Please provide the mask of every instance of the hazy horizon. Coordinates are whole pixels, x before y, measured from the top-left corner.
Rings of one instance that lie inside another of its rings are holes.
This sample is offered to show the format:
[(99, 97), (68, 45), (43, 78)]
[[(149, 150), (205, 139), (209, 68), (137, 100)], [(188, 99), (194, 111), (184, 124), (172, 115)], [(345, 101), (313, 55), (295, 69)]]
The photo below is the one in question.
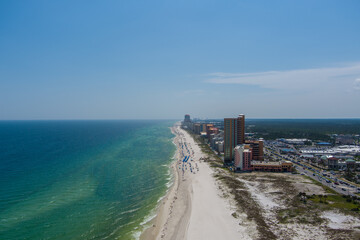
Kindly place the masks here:
[[(143, 118), (135, 119), (126, 118), (120, 119), (121, 118), (117, 119), (0, 119), (0, 123), (2, 121), (56, 121), (181, 121), (184, 119), (172, 119), (168, 118), (158, 119)], [(360, 120), (360, 118), (246, 118), (246, 120)], [(225, 118), (199, 118), (195, 117), (196, 120), (214, 120), (219, 121), (217, 120), (222, 120)], [(235, 116), (226, 116), (229, 117), (237, 117)], [(194, 120), (193, 118), (190, 119)]]
[(192, 117), (214, 119), (237, 116), (238, 113), (244, 113), (248, 119), (299, 119), (360, 118), (360, 62), (359, 1), (313, 0), (297, 1), (190, 1), (172, 2), (160, 1), (108, 1), (104, 2), (90, 1), (1, 1), (0, 7), (0, 120), (72, 120), (143, 119), (183, 119), (184, 114), (189, 113)]

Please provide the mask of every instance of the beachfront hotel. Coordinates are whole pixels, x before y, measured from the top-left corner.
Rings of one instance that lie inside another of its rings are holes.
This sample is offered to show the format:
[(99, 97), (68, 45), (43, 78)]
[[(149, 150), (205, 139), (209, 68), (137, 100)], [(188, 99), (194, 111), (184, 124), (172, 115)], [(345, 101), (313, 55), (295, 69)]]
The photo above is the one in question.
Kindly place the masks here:
[(225, 164), (229, 164), (233, 161), (234, 157), (234, 149), (237, 145), (242, 144), (245, 142), (245, 116), (244, 114), (240, 114), (237, 118), (224, 118), (224, 162)]
[(191, 122), (190, 115), (188, 114), (186, 114), (184, 118), (184, 122), (186, 123), (187, 122)]
[(258, 140), (245, 140), (245, 144), (249, 144), (251, 146), (252, 150), (252, 160), (264, 161), (263, 144), (263, 139), (261, 138)]
[(253, 157), (252, 154), (252, 149), (250, 145), (248, 144), (244, 144), (236, 146), (234, 150), (235, 154), (234, 166), (236, 170), (247, 171), (248, 171), (252, 170), (251, 165), (251, 161)]
[(192, 130), (192, 125), (193, 125), (189, 114), (186, 114), (184, 117), (183, 126), (184, 126), (190, 130)]

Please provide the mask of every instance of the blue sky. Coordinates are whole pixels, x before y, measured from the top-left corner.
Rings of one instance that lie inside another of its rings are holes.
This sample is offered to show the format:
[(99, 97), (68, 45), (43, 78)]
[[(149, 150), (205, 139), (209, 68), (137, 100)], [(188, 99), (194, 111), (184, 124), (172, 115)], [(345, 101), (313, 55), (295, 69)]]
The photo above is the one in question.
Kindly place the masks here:
[(360, 1), (305, 0), (243, 1), (169, 1), (0, 1), (0, 119), (181, 119), (185, 113), (202, 118), (219, 118), (235, 116), (240, 112), (251, 118), (360, 118), (360, 71)]

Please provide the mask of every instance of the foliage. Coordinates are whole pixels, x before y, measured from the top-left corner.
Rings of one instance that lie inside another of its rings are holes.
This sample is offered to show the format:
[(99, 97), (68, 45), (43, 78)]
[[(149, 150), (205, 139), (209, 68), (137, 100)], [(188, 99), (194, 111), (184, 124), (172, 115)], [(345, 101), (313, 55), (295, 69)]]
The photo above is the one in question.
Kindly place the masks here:
[(326, 205), (328, 206), (323, 206), (323, 207), (331, 209), (336, 209), (348, 211), (360, 207), (359, 203), (355, 200), (350, 197), (345, 196), (345, 197), (340, 196), (342, 195), (336, 194), (331, 194), (327, 195), (315, 195), (308, 199), (316, 203), (328, 204)]
[(360, 119), (248, 119), (246, 122), (247, 128), (247, 132), (253, 132), (257, 133), (257, 137), (262, 137), (265, 139), (288, 138), (305, 138), (315, 140), (327, 141), (331, 142), (331, 134), (360, 134)]
[(356, 173), (352, 171), (349, 169), (347, 169), (344, 175), (344, 178), (351, 182), (357, 182)]

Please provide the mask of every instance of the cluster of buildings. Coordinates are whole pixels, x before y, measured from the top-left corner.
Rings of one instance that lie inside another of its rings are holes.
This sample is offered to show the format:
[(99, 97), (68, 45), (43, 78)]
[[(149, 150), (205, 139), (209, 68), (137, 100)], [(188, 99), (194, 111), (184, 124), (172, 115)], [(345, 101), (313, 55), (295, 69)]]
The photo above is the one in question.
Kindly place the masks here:
[(355, 160), (355, 156), (360, 156), (360, 147), (355, 145), (342, 145), (334, 147), (314, 148), (306, 148), (300, 150), (300, 157), (319, 164), (323, 165), (328, 168), (334, 170), (342, 170), (351, 169), (353, 170), (360, 169), (360, 162)]
[[(354, 138), (355, 137), (350, 134), (344, 134), (346, 135), (342, 134), (338, 135), (339, 134), (333, 134), (332, 136), (335, 140), (335, 144), (340, 145), (354, 145), (355, 143)], [(359, 137), (358, 134), (357, 137)]]
[(212, 149), (223, 155), (223, 159), (224, 165), (233, 166), (236, 171), (269, 171), (273, 172), (292, 171), (292, 163), (289, 161), (284, 161), (272, 162), (264, 161), (264, 143), (263, 139), (251, 140), (247, 140), (245, 137), (245, 115), (241, 114), (236, 118), (224, 118), (223, 124), (204, 122), (191, 122), (190, 115), (186, 114), (182, 126), (188, 129), (206, 139)]
[(195, 122), (191, 121), (190, 116), (191, 115), (186, 114), (183, 122), (183, 126), (190, 130), (195, 134), (199, 135), (205, 139), (207, 139), (208, 143), (209, 143), (211, 148), (220, 153), (224, 153), (224, 132), (220, 129), (222, 128), (222, 124), (217, 122), (212, 122), (214, 123), (208, 122)]
[[(354, 145), (355, 142), (352, 135), (338, 135), (334, 134), (333, 139), (334, 139), (333, 143), (325, 142), (314, 142), (310, 140), (306, 139), (278, 139), (274, 141), (269, 141), (266, 143), (270, 146), (274, 146), (278, 149), (280, 154), (293, 155), (293, 158), (297, 156), (301, 159), (317, 165), (317, 166), (327, 168), (333, 170), (360, 170), (360, 161), (356, 161), (356, 157), (360, 155), (360, 146)], [(352, 143), (353, 145), (337, 145), (340, 144), (344, 144), (345, 143)]]

